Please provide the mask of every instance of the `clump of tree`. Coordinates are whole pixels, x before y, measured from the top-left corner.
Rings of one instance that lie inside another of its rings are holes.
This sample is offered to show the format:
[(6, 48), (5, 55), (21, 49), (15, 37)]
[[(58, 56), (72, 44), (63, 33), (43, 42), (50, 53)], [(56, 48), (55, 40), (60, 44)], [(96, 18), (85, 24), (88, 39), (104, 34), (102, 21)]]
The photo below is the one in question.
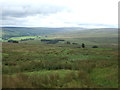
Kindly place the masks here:
[(13, 40), (8, 40), (9, 43), (19, 43), (19, 41)]
[(41, 39), (41, 43), (42, 42), (49, 44), (55, 44), (59, 42), (59, 41), (63, 41), (65, 40), (57, 39), (53, 40), (47, 39)]
[(97, 48), (99, 47), (95, 45), (93, 46), (91, 47), (93, 48)]
[(68, 40), (66, 43), (67, 44), (71, 44)]
[(25, 39), (21, 39), (20, 41), (24, 41), (33, 40), (36, 38), (29, 38)]

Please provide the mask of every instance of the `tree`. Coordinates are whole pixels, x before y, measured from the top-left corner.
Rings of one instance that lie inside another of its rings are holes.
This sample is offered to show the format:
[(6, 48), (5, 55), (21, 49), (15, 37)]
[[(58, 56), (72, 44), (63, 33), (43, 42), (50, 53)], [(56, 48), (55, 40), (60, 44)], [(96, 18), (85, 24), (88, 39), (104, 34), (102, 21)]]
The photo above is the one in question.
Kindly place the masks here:
[(91, 47), (94, 48), (98, 48), (98, 46), (94, 45), (96, 46)]
[(85, 48), (85, 44), (83, 42), (82, 44), (82, 48)]
[(68, 42), (67, 40), (67, 44), (70, 44), (69, 40)]
[(13, 40), (8, 40), (8, 42), (13, 43), (19, 43), (19, 41)]

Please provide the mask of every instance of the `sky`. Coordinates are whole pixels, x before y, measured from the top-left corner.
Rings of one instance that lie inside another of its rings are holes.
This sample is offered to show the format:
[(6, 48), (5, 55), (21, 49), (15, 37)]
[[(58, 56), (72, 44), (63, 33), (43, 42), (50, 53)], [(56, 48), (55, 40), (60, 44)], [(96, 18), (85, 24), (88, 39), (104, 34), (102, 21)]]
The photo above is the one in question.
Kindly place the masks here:
[(0, 26), (5, 26), (24, 27), (73, 27), (92, 28), (117, 28), (118, 26), (118, 4), (119, 0), (0, 0), (0, 23), (1, 21)]

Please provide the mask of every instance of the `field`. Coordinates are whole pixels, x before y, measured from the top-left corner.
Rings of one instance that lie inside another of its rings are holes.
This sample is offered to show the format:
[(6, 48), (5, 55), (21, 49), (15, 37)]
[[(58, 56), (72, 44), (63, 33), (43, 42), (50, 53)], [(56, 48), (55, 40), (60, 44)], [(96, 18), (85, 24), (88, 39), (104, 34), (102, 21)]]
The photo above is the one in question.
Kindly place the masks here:
[[(34, 36), (12, 37), (9, 39), (17, 40), (29, 38), (35, 38), (35, 40), (20, 41), (19, 43), (13, 43), (3, 42), (2, 45), (2, 50), (3, 48), (2, 55), (2, 68), (3, 88), (117, 88), (118, 86), (118, 43), (117, 34), (112, 32), (102, 34), (103, 32), (98, 34), (98, 35), (91, 34), (87, 35), (86, 33), (79, 34), (81, 33), (72, 33), (70, 32), (69, 34), (63, 33), (54, 34), (50, 35), (44, 35)], [(63, 39), (66, 41), (61, 41), (55, 44), (49, 44), (41, 42), (41, 39)], [(81, 48), (81, 43), (85, 43), (86, 48)], [(99, 48), (93, 48), (91, 47), (95, 45), (99, 46), (97, 47)], [(65, 43), (69, 40), (70, 44)], [(77, 43), (78, 44), (73, 44), (73, 43)]]
[(65, 45), (65, 47), (58, 47), (58, 45), (38, 44), (30, 44), (18, 43), (20, 44), (14, 43), (3, 43), (3, 87), (6, 88), (12, 87), (13, 88), (21, 88), (19, 87), (28, 88), (28, 87), (35, 88), (76, 88), (97, 87), (97, 88), (108, 87), (112, 87), (113, 88), (118, 87), (118, 64), (117, 59), (118, 52), (115, 50), (111, 48), (75, 48), (75, 46)]

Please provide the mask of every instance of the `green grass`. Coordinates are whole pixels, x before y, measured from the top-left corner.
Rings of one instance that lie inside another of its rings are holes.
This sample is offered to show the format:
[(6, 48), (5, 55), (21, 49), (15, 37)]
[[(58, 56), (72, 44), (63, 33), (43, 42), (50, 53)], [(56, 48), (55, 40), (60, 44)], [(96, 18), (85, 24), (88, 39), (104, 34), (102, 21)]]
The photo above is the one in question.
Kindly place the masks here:
[[(107, 87), (115, 87), (113, 88), (118, 87), (118, 77), (117, 79), (118, 75), (118, 71), (114, 68), (118, 68), (117, 67), (113, 68), (108, 67), (110, 68), (107, 67), (105, 68), (95, 68), (92, 73), (91, 75), (93, 80), (96, 85), (104, 87), (106, 86)], [(112, 72), (112, 73), (111, 74), (111, 72)], [(114, 77), (115, 76), (117, 77)]]
[[(51, 32), (49, 30), (51, 29), (45, 28), (36, 28), (37, 33), (31, 28), (6, 28), (4, 33), (5, 37), (3, 38), (8, 39), (17, 40), (32, 38), (35, 38), (35, 40), (22, 41), (19, 43), (3, 43), (2, 52), (2, 66), (3, 88), (117, 88), (118, 86), (118, 42), (117, 29), (96, 29), (81, 31), (72, 31), (64, 33), (60, 32), (61, 33), (53, 33), (55, 29)], [(40, 40), (43, 39), (62, 39), (66, 40), (64, 42), (60, 42), (56, 44), (48, 44), (42, 43)], [(67, 41), (70, 41), (72, 43), (79, 43), (76, 45), (70, 44), (66, 44)], [(78, 48), (81, 47), (81, 43), (85, 43), (86, 48)], [(99, 46), (97, 47), (99, 48), (93, 48), (91, 47), (95, 45)], [(52, 34), (47, 35), (45, 32), (50, 33)], [(22, 36), (24, 37), (20, 36), (24, 34), (29, 36)], [(11, 37), (11, 35), (15, 36), (19, 36), (17, 37)], [(29, 31), (29, 29), (31, 33), (25, 33)], [(21, 33), (21, 31), (25, 31), (26, 32)], [(39, 29), (45, 29), (43, 30), (38, 31), (40, 30)], [(7, 40), (3, 41), (7, 42)], [(31, 35), (34, 34), (36, 35)]]
[(78, 71), (74, 70), (66, 70), (62, 69), (64, 70), (43, 70), (31, 72), (25, 72), (25, 74), (30, 75), (36, 76), (37, 75), (47, 75), (55, 73), (59, 74), (61, 78), (65, 77), (65, 75), (72, 72), (76, 73)]
[(16, 40), (27, 39), (32, 38), (36, 38), (36, 36), (25, 36), (23, 37), (13, 37), (8, 39), (11, 40)]
[[(117, 75), (118, 71), (118, 61), (117, 63), (118, 58), (118, 54), (117, 50), (113, 47), (114, 48), (83, 48), (76, 48), (76, 45), (56, 44), (50, 44), (38, 43), (34, 41), (35, 42), (15, 43), (3, 43), (3, 48), (2, 46), (3, 52), (2, 54), (3, 58), (3, 63), (2, 61), (3, 69), (3, 87), (10, 87), (17, 88), (26, 87), (37, 88), (35, 87), (42, 88), (78, 88), (76, 87), (83, 88), (90, 87), (92, 88), (97, 87), (104, 88), (106, 87), (113, 88), (118, 86), (118, 79)], [(59, 47), (59, 45), (65, 46), (63, 47)], [(11, 84), (10, 81), (14, 81)]]

